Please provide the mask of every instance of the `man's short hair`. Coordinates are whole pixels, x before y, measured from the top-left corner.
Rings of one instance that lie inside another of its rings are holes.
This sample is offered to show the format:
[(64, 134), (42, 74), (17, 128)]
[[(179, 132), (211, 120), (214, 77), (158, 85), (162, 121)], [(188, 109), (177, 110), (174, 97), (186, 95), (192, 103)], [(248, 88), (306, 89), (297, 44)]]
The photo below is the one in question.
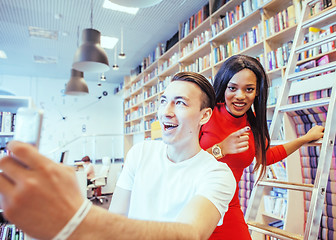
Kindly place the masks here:
[(202, 91), (201, 108), (201, 110), (205, 108), (209, 108), (213, 109), (215, 105), (215, 92), (213, 87), (209, 81), (202, 75), (197, 73), (191, 72), (179, 72), (174, 75), (171, 81), (186, 81), (194, 83), (199, 86), (199, 87)]

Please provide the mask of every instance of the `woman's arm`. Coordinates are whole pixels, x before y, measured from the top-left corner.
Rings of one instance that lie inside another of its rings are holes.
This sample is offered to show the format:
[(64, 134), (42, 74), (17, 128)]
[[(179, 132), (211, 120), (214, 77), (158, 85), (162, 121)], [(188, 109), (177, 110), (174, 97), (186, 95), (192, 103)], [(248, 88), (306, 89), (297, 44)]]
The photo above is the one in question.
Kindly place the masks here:
[[(249, 135), (250, 127), (247, 126), (235, 132), (234, 132), (227, 137), (221, 142), (217, 144), (220, 147), (222, 155), (224, 156), (228, 154), (235, 154), (243, 152), (247, 150), (248, 150), (249, 146)], [(211, 147), (205, 150), (211, 154), (212, 154), (212, 147)]]
[(310, 142), (315, 141), (323, 137), (324, 131), (324, 127), (322, 126), (317, 125), (313, 127), (306, 133), (306, 134), (298, 138), (283, 145), (288, 156), (289, 155), (291, 154), (298, 149), (303, 145)]

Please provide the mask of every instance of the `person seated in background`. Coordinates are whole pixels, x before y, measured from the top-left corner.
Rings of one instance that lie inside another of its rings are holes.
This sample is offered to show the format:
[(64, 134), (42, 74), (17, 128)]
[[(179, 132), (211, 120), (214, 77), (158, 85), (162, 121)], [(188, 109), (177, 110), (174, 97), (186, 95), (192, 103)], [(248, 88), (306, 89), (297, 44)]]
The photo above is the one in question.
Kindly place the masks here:
[(137, 144), (129, 151), (125, 165), (118, 182), (109, 211), (91, 204), (81, 196), (73, 169), (69, 167), (57, 164), (38, 153), (37, 149), (28, 144), (14, 141), (9, 143), (8, 147), (14, 155), (5, 157), (0, 160), (0, 190), (3, 212), (6, 218), (33, 237), (41, 239), (184, 239), (208, 239), (217, 225), (221, 223), (236, 188), (235, 179), (232, 172), (226, 164), (217, 161), (212, 155), (201, 149), (198, 138), (201, 126), (209, 120), (215, 103), (215, 92), (208, 80), (201, 75), (189, 72), (183, 72), (175, 75), (160, 99), (158, 115), (162, 130), (162, 141), (147, 141)]
[(83, 165), (84, 169), (85, 174), (86, 172), (87, 178), (87, 185), (91, 184), (91, 179), (95, 177), (95, 173), (94, 168), (91, 162), (91, 160), (89, 156), (85, 156), (80, 160), (85, 164)]

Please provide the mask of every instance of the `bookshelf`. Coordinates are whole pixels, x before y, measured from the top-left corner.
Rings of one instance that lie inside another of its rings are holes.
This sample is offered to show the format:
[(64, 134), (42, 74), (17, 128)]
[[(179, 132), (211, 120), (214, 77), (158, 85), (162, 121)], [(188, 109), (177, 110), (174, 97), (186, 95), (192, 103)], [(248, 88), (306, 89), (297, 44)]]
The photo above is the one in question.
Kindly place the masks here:
[[(15, 126), (15, 115), (19, 107), (32, 107), (32, 102), (31, 98), (27, 97), (21, 97), (1, 95), (0, 98), (0, 105), (1, 119), (0, 124), (1, 128), (0, 133), (0, 143), (2, 148), (5, 147), (6, 143), (12, 139), (14, 135), (13, 131)], [(14, 237), (22, 237), (19, 239), (25, 239), (30, 240), (31, 238), (26, 235), (21, 231), (17, 229), (14, 225), (10, 224), (3, 224), (0, 220), (0, 234), (3, 238), (1, 239), (17, 239)], [(6, 154), (5, 150), (0, 150), (0, 158)], [(1, 216), (3, 211), (0, 205), (0, 214)], [(7, 232), (7, 235), (3, 234)]]
[[(224, 61), (233, 54), (244, 54), (259, 58), (263, 66), (267, 69), (267, 53), (280, 47), (293, 38), (296, 28), (296, 19), (292, 20), (291, 24), (266, 37), (265, 22), (281, 11), (285, 13), (295, 0), (235, 0), (227, 1), (224, 5), (224, 1), (211, 0), (205, 6), (192, 16), (187, 16), (186, 20), (177, 26), (178, 34), (178, 41), (166, 51), (163, 43), (158, 43), (154, 51), (141, 62), (135, 73), (125, 76), (123, 92), (124, 96), (124, 132), (126, 145), (124, 151), (126, 155), (133, 142), (139, 139), (150, 139), (150, 124), (157, 119), (156, 113), (158, 105), (158, 100), (173, 75), (180, 71), (192, 71), (200, 73), (211, 81)], [(279, 79), (279, 86), (285, 70), (284, 66), (280, 66), (267, 72), (270, 80)], [(270, 107), (270, 119), (274, 108)]]
[[(271, 122), (277, 100), (277, 92), (284, 76), (291, 48), (291, 44), (295, 34), (302, 4), (300, 0), (231, 0), (226, 2), (219, 0), (209, 0), (209, 16), (192, 28), (187, 29), (194, 17), (190, 16), (177, 26), (179, 33), (178, 41), (167, 51), (163, 51), (162, 44), (158, 44), (156, 59), (135, 74), (125, 77), (124, 87), (125, 97), (124, 105), (125, 111), (125, 156), (134, 141), (151, 138), (150, 123), (156, 119), (157, 102), (165, 87), (169, 82), (171, 76), (180, 71), (194, 71), (204, 75), (211, 81), (224, 61), (229, 57), (235, 54), (245, 54), (258, 58), (266, 70), (270, 81), (270, 92), (267, 116), (269, 123)], [(261, 203), (258, 218), (259, 222), (270, 223), (282, 221), (286, 228), (296, 228), (303, 231), (305, 209), (298, 208), (293, 202), (305, 204), (309, 200), (309, 196), (290, 191), (280, 197), (288, 202), (284, 203), (287, 207), (279, 214), (275, 214), (271, 211), (267, 211), (263, 200)], [(305, 182), (305, 175), (300, 172), (304, 165), (302, 152), (307, 150), (299, 150), (284, 161), (286, 175), (293, 182)], [(245, 169), (240, 184), (240, 200), (244, 212), (256, 177), (252, 173), (252, 167)], [(312, 61), (318, 61), (323, 57), (327, 55), (331, 63), (336, 60), (336, 47), (325, 47), (314, 54), (304, 56), (297, 62), (297, 66), (303, 65)], [(284, 118), (282, 133), (279, 140), (285, 141), (297, 137), (297, 132), (288, 130), (295, 123), (290, 119)], [(336, 218), (325, 213), (323, 217), (321, 227), (325, 234), (336, 234), (332, 229), (328, 229), (328, 224), (336, 222)], [(311, 13), (316, 15), (336, 6), (335, 0), (331, 0), (331, 6), (324, 9), (322, 1), (318, 1)], [(142, 107), (144, 113), (133, 119), (128, 119), (132, 112), (136, 112)], [(332, 22), (324, 22), (319, 26), (325, 33), (328, 29), (324, 27), (336, 23), (335, 18)], [(130, 104), (131, 100), (143, 93), (144, 98), (139, 101)], [(335, 190), (328, 190), (333, 203), (336, 199)], [(265, 236), (254, 235), (252, 239), (269, 239)], [(269, 187), (264, 194), (271, 196), (273, 189)], [(322, 37), (333, 33), (329, 32), (321, 36)], [(300, 222), (294, 222), (299, 216)], [(136, 83), (138, 87), (131, 88)], [(307, 42), (309, 35), (307, 31)], [(297, 160), (301, 158), (301, 162)]]

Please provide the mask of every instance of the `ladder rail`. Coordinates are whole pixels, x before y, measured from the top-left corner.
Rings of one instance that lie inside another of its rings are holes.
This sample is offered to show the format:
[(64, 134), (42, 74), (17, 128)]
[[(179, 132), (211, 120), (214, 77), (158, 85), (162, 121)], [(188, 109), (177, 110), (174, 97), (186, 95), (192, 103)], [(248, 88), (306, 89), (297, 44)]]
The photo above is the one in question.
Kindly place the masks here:
[(325, 127), (325, 131), (322, 143), (316, 175), (314, 185), (317, 191), (313, 191), (307, 219), (305, 234), (307, 240), (317, 239), (318, 231), (313, 231), (313, 226), (319, 226), (320, 224), (322, 212), (322, 207), (324, 203), (329, 174), (329, 172), (331, 165), (331, 161), (327, 161), (327, 159), (332, 159), (333, 148), (335, 143), (336, 132), (336, 128), (332, 127), (332, 123), (336, 123), (336, 77), (335, 82), (331, 94), (331, 100), (328, 108), (328, 112)]

